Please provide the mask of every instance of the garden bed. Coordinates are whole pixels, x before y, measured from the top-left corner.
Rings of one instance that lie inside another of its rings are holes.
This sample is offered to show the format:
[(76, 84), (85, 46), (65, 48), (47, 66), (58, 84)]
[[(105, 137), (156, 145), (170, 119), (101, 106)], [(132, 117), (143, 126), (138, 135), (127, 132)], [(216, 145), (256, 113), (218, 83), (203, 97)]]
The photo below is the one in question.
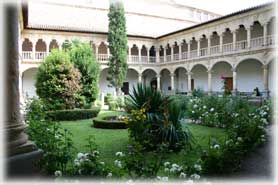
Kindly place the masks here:
[(96, 128), (111, 129), (126, 129), (127, 127), (127, 126), (122, 119), (120, 119), (121, 116), (125, 114), (126, 113), (118, 112), (113, 112), (109, 113), (99, 116), (95, 118), (93, 118), (93, 122), (92, 126)]

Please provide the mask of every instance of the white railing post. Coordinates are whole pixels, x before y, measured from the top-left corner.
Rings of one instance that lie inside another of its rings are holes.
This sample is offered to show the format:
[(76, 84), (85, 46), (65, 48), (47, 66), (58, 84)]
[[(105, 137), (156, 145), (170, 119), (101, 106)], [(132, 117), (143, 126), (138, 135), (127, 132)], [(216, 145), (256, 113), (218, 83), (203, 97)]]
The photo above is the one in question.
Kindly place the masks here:
[(156, 47), (155, 49), (156, 53), (156, 61), (154, 62), (159, 63), (160, 61), (160, 47)]
[(172, 45), (171, 48), (171, 56), (170, 61), (173, 61), (174, 59), (174, 46), (176, 45)]
[(141, 49), (139, 49), (138, 54), (139, 59), (139, 63), (143, 62), (142, 61), (141, 53)]

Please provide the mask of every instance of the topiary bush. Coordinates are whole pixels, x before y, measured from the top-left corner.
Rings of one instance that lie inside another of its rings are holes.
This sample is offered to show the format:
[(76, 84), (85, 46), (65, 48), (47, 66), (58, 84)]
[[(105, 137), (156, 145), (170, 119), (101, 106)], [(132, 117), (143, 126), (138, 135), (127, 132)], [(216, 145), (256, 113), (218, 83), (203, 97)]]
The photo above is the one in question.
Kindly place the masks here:
[(36, 87), (36, 92), (43, 102), (47, 108), (47, 109), (51, 110), (72, 109), (79, 106), (81, 100), (80, 96), (81, 88), (80, 81), (81, 75), (79, 71), (72, 65), (66, 52), (55, 49), (46, 57), (43, 63), (39, 66), (35, 85)]
[(78, 40), (73, 40), (71, 43), (71, 48), (70, 46), (69, 52), (70, 60), (79, 71), (81, 74), (81, 82), (82, 86), (81, 95), (84, 97), (85, 101), (85, 106), (88, 106), (96, 100), (98, 96), (98, 85), (100, 73), (100, 65), (97, 61), (92, 51), (92, 49), (89, 43), (81, 42)]
[(96, 117), (100, 111), (100, 108), (98, 107), (94, 107), (96, 108), (86, 109), (78, 109), (66, 110), (62, 110), (48, 111), (47, 113), (47, 117), (53, 120), (60, 121), (66, 121), (77, 120), (88, 119)]
[(117, 117), (115, 116), (107, 116), (109, 117), (99, 118), (101, 117), (93, 118), (93, 124), (92, 126), (96, 128), (111, 129), (126, 129), (127, 127), (127, 126), (124, 121), (120, 120), (112, 120)]

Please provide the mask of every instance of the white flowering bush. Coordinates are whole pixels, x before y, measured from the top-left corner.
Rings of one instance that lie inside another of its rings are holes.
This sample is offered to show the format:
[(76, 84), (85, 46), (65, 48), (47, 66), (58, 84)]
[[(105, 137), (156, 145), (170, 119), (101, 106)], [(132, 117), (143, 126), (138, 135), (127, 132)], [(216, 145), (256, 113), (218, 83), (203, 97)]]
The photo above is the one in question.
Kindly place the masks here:
[(99, 159), (100, 152), (97, 149), (97, 147), (92, 136), (91, 136), (86, 140), (88, 140), (88, 144), (87, 147), (89, 148), (90, 152), (88, 153), (83, 153), (79, 152), (74, 160), (73, 164), (74, 168), (74, 175), (78, 176), (82, 176), (101, 177), (107, 177), (111, 178), (112, 176), (112, 171), (107, 168), (105, 163)]

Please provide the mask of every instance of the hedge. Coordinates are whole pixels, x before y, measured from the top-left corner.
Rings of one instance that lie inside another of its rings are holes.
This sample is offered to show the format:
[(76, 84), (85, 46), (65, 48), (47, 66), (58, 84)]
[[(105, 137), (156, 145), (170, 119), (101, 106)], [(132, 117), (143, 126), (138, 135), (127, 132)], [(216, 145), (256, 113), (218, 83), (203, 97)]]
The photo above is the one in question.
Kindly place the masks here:
[(96, 117), (100, 111), (100, 108), (96, 107), (95, 108), (87, 109), (78, 109), (64, 110), (48, 111), (46, 116), (55, 121), (70, 121), (75, 120), (88, 119)]
[(112, 129), (125, 129), (127, 128), (126, 124), (122, 121), (118, 121), (112, 120), (114, 121), (109, 120), (105, 120), (101, 118), (97, 117), (98, 118), (93, 118), (93, 124), (92, 126), (96, 128)]

